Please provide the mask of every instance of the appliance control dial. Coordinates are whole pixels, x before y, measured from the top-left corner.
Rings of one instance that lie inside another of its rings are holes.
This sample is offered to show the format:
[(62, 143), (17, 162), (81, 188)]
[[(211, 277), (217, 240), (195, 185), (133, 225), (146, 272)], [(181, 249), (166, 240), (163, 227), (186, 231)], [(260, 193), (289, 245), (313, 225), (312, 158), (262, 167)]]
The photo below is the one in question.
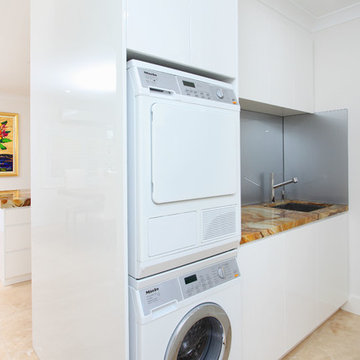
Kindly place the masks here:
[(219, 267), (217, 273), (218, 271), (218, 276), (222, 279), (226, 278), (225, 277), (224, 269), (223, 267)]
[(220, 88), (216, 90), (216, 94), (219, 99), (223, 99), (224, 97), (224, 93), (222, 89)]

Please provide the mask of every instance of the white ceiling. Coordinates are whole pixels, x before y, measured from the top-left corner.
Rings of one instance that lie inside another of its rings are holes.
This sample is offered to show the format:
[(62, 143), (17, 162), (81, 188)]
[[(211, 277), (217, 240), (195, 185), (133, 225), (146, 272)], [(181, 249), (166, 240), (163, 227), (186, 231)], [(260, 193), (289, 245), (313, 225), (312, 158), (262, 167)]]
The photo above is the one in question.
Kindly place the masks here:
[(30, 37), (30, 0), (0, 0), (0, 94), (17, 95), (28, 95), (29, 91)]
[(291, 1), (301, 8), (305, 10), (313, 16), (319, 18), (344, 9), (350, 6), (360, 3), (360, 1), (356, 0), (289, 0)]

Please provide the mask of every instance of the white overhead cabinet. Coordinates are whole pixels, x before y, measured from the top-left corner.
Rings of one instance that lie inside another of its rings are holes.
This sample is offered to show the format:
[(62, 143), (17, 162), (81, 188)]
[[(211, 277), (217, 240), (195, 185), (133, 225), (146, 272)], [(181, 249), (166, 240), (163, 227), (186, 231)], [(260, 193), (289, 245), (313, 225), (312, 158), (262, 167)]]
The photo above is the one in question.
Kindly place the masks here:
[(127, 48), (140, 53), (180, 63), (188, 63), (190, 58), (190, 50), (189, 46), (190, 38), (190, 20), (189, 13), (190, 5), (189, 0), (176, 1), (162, 0), (127, 0)]
[(237, 1), (233, 0), (220, 1), (218, 0), (191, 0), (190, 40), (190, 65), (205, 70), (235, 78), (237, 74)]
[(237, 72), (237, 0), (229, 0), (222, 2), (215, 0), (184, 0), (180, 1), (158, 0), (128, 0), (127, 11), (127, 48), (137, 54), (148, 56), (213, 73), (235, 79)]
[(306, 112), (313, 112), (313, 41), (311, 33), (307, 31), (257, 0), (239, 0), (239, 94), (240, 98)]

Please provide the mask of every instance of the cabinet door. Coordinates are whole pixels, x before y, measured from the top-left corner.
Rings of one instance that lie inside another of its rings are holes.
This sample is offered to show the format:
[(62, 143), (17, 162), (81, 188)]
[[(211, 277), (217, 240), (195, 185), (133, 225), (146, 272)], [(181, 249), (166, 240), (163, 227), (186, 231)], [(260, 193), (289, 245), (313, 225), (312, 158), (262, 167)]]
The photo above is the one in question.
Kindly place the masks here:
[(265, 103), (270, 103), (270, 76), (273, 72), (269, 62), (263, 60), (267, 58), (271, 52), (270, 39), (270, 32), (271, 26), (269, 22), (269, 15), (266, 7), (262, 4), (253, 0), (241, 0), (239, 4), (239, 75), (238, 79), (239, 97)]
[(317, 306), (318, 324), (324, 321), (330, 316), (347, 301), (348, 297), (348, 214), (341, 214), (330, 219), (326, 219), (318, 224), (316, 235), (318, 239), (317, 245), (318, 289), (318, 299)]
[(305, 337), (318, 326), (316, 313), (317, 309), (317, 268), (316, 245), (317, 239), (313, 236), (315, 224), (311, 224), (298, 229), (290, 230), (286, 233), (285, 250), (285, 263), (286, 261), (285, 272), (286, 276), (285, 283), (285, 325), (286, 333), (285, 337), (286, 349), (290, 349)]
[(294, 78), (294, 88), (293, 92), (294, 96), (293, 101), (294, 107), (305, 111), (312, 112), (314, 111), (314, 85), (313, 81), (314, 77), (313, 61), (314, 57), (313, 52), (313, 41), (311, 37), (312, 35), (300, 28), (295, 28), (293, 34), (293, 42), (292, 59)]
[(286, 351), (284, 347), (284, 280), (285, 276), (284, 267), (284, 237), (280, 235), (274, 235), (270, 239), (260, 240), (258, 242), (242, 245), (239, 250), (238, 259), (243, 283), (242, 294), (243, 312), (242, 316), (243, 320), (243, 356), (244, 360), (275, 360), (280, 358)]
[(136, 52), (175, 62), (188, 64), (190, 59), (189, 30), (189, 0), (183, 0), (179, 1), (171, 0), (128, 0), (127, 5), (127, 48)]
[(302, 28), (261, 1), (247, 0), (240, 0), (239, 5), (239, 95), (242, 98), (287, 108), (311, 112), (313, 111), (313, 45), (312, 34)]
[(230, 77), (235, 78), (237, 74), (237, 0), (220, 1), (216, 0), (191, 0), (190, 37), (190, 45), (191, 65), (200, 69), (209, 71)]

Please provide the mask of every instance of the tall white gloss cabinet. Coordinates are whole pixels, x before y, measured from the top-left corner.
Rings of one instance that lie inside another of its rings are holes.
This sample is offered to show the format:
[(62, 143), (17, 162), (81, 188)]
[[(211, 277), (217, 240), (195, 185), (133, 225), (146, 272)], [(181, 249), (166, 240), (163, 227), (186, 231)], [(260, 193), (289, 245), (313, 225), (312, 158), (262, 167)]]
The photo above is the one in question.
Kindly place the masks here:
[(32, 243), (32, 272), (33, 346), (40, 360), (100, 360), (128, 359), (128, 351), (126, 193), (126, 56), (124, 26), (124, 14), (121, 0), (31, 0), (31, 158), (32, 216), (31, 221)]
[(236, 78), (237, 72), (237, 0), (220, 1), (216, 0), (185, 0), (179, 1), (157, 0), (127, 0), (127, 46), (129, 50), (136, 53), (137, 57), (146, 56), (188, 67), (196, 68), (204, 72), (211, 72), (227, 78)]

